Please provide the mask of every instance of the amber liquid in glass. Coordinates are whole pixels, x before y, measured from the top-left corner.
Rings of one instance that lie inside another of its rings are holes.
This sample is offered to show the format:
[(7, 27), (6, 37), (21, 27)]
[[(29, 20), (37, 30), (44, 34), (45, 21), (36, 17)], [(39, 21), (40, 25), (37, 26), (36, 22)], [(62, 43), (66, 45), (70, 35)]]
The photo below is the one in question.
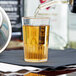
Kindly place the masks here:
[(48, 46), (49, 32), (49, 25), (34, 26), (32, 25), (23, 25), (23, 34), (24, 48), (24, 57), (25, 61), (30, 62), (43, 62), (47, 61), (48, 57)]

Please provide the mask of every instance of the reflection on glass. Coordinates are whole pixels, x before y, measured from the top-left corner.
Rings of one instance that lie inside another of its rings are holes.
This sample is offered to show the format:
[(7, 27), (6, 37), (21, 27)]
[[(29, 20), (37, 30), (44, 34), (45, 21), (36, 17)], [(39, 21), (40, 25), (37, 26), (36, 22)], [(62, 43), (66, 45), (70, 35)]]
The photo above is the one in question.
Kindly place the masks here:
[(29, 73), (23, 76), (45, 76), (47, 75), (43, 75), (34, 73)]

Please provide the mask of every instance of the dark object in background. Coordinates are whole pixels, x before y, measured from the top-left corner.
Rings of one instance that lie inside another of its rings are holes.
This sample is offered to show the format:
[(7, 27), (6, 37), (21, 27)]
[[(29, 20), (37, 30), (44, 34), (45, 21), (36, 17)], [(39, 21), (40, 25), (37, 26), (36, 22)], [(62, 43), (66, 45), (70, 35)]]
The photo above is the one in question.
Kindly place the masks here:
[(70, 0), (70, 4), (71, 6), (70, 9), (71, 7), (71, 12), (74, 13), (76, 13), (76, 0)]
[(20, 40), (22, 39), (22, 31), (21, 22), (21, 18), (24, 14), (24, 0), (0, 0), (0, 5), (3, 9), (4, 7), (4, 9), (8, 15), (10, 19), (12, 26), (12, 33), (13, 31), (12, 36), (12, 40), (13, 38), (16, 39), (16, 38)]

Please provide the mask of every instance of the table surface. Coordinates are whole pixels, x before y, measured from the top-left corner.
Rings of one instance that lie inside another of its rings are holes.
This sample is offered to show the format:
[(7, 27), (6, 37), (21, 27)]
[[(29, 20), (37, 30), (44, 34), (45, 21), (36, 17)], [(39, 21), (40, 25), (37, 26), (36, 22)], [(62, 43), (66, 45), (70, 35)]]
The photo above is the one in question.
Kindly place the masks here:
[(44, 74), (48, 76), (50, 76), (50, 74), (54, 76), (57, 75), (64, 74), (76, 71), (76, 68), (74, 67), (68, 68), (67, 65), (69, 66), (74, 65), (76, 65), (76, 50), (74, 49), (59, 50), (53, 50), (49, 49), (48, 62), (42, 63), (29, 63), (24, 61), (23, 50), (16, 50), (4, 51), (4, 52), (0, 54), (0, 62), (8, 63), (13, 64), (25, 66), (29, 65), (30, 66), (34, 66), (42, 68), (44, 67), (48, 67), (48, 69), (43, 71), (39, 72), (39, 74)]

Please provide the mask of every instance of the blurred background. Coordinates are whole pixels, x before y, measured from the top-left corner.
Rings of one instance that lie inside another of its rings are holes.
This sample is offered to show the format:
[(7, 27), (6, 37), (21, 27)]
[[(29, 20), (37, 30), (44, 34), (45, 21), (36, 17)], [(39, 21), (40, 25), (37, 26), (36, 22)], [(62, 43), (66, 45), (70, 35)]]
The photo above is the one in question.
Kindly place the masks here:
[[(24, 8), (25, 10), (24, 5), (24, 0), (0, 0), (0, 5), (3, 9), (4, 7), (4, 9), (8, 15), (10, 19), (12, 27), (12, 37), (10, 42), (7, 48), (17, 48), (22, 47), (22, 42), (20, 45), (20, 41), (22, 41), (22, 30), (21, 23), (21, 19), (24, 15)], [(16, 42), (15, 43), (15, 41), (16, 41)], [(14, 44), (14, 45), (13, 46), (13, 44)]]
[[(21, 18), (24, 16), (26, 17), (27, 16), (33, 16), (34, 13), (36, 9), (40, 3), (40, 1), (38, 0), (0, 0), (0, 5), (3, 9), (4, 7), (4, 9), (8, 15), (10, 19), (12, 26), (12, 37), (10, 42), (7, 48), (8, 49), (23, 49), (23, 45), (22, 32)], [(68, 18), (69, 32), (69, 42), (71, 47), (76, 49), (76, 14), (71, 12), (70, 13), (70, 9), (68, 13)], [(69, 74), (68, 76), (75, 76), (76, 74), (76, 73), (72, 74), (71, 75)]]
[(13, 31), (12, 36), (13, 38), (13, 35), (19, 35), (17, 37), (21, 38), (21, 17), (24, 16), (24, 0), (0, 0), (0, 5), (3, 9), (4, 7), (4, 9), (8, 15), (10, 19), (12, 26), (12, 33)]
[[(21, 19), (24, 15), (25, 17), (28, 16), (33, 16), (34, 13), (36, 9), (40, 3), (40, 1), (38, 0), (0, 0), (0, 5), (3, 9), (4, 7), (4, 9), (7, 13), (10, 19), (12, 26), (12, 35), (11, 42), (10, 42), (8, 47), (6, 48), (13, 48), (14, 47), (14, 48), (18, 48), (21, 47), (21, 49), (23, 45), (22, 40), (22, 29), (21, 25), (22, 27), (21, 23)], [(72, 13), (69, 11), (68, 16), (70, 17), (68, 17), (69, 31), (69, 40), (75, 42), (76, 40), (76, 14)], [(72, 45), (75, 49), (76, 45), (73, 45), (75, 44), (71, 42), (71, 47)], [(16, 44), (17, 45), (14, 45), (12, 44)], [(12, 45), (14, 46), (13, 47), (12, 46)]]

